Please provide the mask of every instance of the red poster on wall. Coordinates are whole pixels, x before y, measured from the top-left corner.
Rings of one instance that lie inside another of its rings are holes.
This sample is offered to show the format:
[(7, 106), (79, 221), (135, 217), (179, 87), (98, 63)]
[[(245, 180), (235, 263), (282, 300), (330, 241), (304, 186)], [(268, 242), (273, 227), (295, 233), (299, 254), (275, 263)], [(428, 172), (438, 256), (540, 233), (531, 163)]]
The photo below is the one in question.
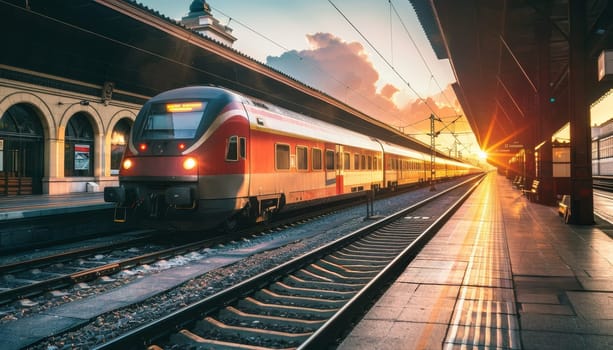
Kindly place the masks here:
[(80, 145), (76, 144), (75, 147), (75, 153), (74, 170), (89, 170), (90, 150), (90, 145)]

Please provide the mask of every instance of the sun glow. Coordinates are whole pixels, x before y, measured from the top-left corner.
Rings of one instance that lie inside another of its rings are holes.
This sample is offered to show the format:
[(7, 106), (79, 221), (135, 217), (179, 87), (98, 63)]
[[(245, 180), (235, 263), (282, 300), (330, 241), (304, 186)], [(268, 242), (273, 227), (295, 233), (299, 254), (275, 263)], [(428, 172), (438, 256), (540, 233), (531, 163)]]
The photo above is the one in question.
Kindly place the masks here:
[(478, 151), (478, 156), (479, 160), (486, 160), (488, 156), (488, 155), (485, 151), (481, 150)]

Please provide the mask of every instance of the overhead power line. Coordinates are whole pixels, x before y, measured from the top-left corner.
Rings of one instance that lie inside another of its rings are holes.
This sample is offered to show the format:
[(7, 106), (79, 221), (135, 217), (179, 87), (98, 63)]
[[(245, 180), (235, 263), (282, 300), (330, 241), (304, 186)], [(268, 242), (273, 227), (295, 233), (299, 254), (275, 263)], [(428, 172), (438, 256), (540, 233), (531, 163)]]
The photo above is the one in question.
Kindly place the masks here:
[[(415, 94), (420, 101), (424, 103), (434, 116), (437, 117), (436, 120), (444, 124), (442, 130), (446, 129), (454, 122), (462, 116), (458, 113), (456, 119), (450, 123), (447, 124), (443, 122), (426, 99), (422, 97), (398, 71), (393, 64), (388, 61), (375, 46), (343, 12), (338, 6), (336, 6), (332, 0), (327, 0), (335, 9), (347, 22), (362, 38), (399, 79)], [(430, 68), (421, 52), (403, 22), (401, 21), (405, 30), (409, 36), (414, 46), (416, 47), (430, 74), (432, 79), (434, 76)], [(456, 134), (452, 133), (453, 136), (460, 145), (462, 145)], [(443, 90), (435, 79), (437, 85), (445, 97), (446, 97)], [(393, 8), (395, 13), (400, 19), (400, 17), (394, 6)], [(391, 6), (393, 5), (390, 0), (388, 0)], [(453, 105), (448, 101), (447, 101), (451, 107)]]
[[(254, 34), (262, 38), (277, 47), (285, 51), (285, 53), (291, 53), (297, 57), (300, 61), (308, 63), (312, 67), (316, 69), (337, 83), (341, 87), (344, 89), (348, 89), (352, 91), (359, 96), (364, 100), (369, 102), (373, 106), (383, 112), (389, 113), (389, 111), (385, 110), (379, 105), (361, 93), (357, 90), (349, 86), (345, 83), (340, 80), (335, 76), (329, 72), (322, 69), (320, 66), (312, 64), (307, 60), (296, 52), (296, 50), (292, 50), (283, 45), (267, 36), (261, 33), (249, 26), (243, 22), (234, 18), (227, 14), (217, 8), (211, 6), (212, 9), (217, 12), (223, 16), (228, 18), (229, 21), (232, 21), (243, 27)], [(341, 97), (336, 97), (339, 99)]]

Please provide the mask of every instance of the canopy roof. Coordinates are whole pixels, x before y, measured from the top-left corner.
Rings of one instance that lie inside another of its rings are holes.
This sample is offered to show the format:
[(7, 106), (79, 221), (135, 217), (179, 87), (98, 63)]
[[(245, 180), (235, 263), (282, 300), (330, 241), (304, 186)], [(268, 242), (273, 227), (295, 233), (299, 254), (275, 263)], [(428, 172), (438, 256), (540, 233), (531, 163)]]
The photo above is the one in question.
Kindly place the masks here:
[[(569, 0), (468, 0), (464, 1), (442, 0), (410, 0), (437, 56), (449, 59), (457, 80), (454, 89), (481, 148), (501, 152), (513, 144), (533, 146), (545, 140), (569, 121), (569, 88), (570, 31)], [(601, 0), (580, 1), (585, 7), (585, 48), (579, 48), (588, 58), (586, 91), (588, 103), (592, 103), (612, 87), (611, 82), (597, 82), (597, 58), (604, 48), (613, 48), (613, 5), (611, 1)]]
[[(428, 146), (401, 133), (396, 129), (360, 112), (328, 95), (296, 80), (223, 44), (190, 30), (179, 23), (133, 1), (111, 0), (83, 0), (61, 1), (35, 0), (0, 0), (0, 31), (11, 34), (4, 36), (3, 52), (0, 56), (0, 77), (46, 85), (69, 91), (97, 95), (105, 82), (114, 83), (113, 100), (142, 104), (148, 98), (160, 92), (183, 86), (208, 84), (226, 87), (268, 101), (285, 108), (388, 141), (417, 149), (422, 152), (429, 152)], [(43, 79), (28, 72), (46, 73), (49, 78)], [(83, 86), (82, 81), (92, 87)]]

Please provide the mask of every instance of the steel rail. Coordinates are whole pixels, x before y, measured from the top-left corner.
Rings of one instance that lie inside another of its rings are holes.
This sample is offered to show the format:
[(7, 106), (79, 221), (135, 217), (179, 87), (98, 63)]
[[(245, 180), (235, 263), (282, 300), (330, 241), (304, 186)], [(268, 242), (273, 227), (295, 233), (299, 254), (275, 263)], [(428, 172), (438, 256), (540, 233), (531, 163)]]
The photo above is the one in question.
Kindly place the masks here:
[[(47, 291), (65, 287), (115, 273), (123, 269), (131, 267), (136, 265), (148, 263), (172, 255), (176, 255), (206, 247), (219, 241), (219, 238), (210, 238), (173, 247), (129, 258), (76, 272), (63, 275), (36, 282), (26, 285), (9, 289), (4, 291), (0, 291), (0, 304), (6, 303), (14, 300), (40, 294)], [(93, 249), (90, 254), (97, 251)], [(105, 245), (104, 251), (107, 250)]]
[(414, 241), (408, 246), (359, 292), (349, 301), (331, 318), (298, 347), (298, 349), (320, 349), (329, 344), (331, 339), (335, 339), (347, 328), (346, 325), (350, 323), (353, 317), (362, 310), (364, 305), (368, 304), (376, 294), (380, 293), (385, 285), (402, 273), (408, 264), (421, 250), (449, 219), (461, 205), (472, 193), (480, 183), (482, 181), (478, 181), (434, 222)]
[[(296, 258), (226, 289), (195, 303), (174, 312), (164, 317), (126, 333), (95, 349), (137, 349), (153, 343), (159, 339), (190, 325), (196, 320), (209, 315), (279, 280), (283, 277), (317, 261), (331, 252), (336, 251), (361, 238), (401, 218), (407, 214), (460, 187), (467, 184), (476, 178), (472, 178), (382, 219), (352, 233), (327, 244), (309, 253)], [(453, 213), (476, 187), (483, 177), (479, 177), (475, 184), (456, 201), (452, 207), (446, 210), (444, 214), (419, 235), (419, 242), (414, 242), (407, 247), (370, 281), (366, 283), (366, 287), (356, 294), (316, 331), (303, 342), (300, 348), (320, 348), (334, 338), (332, 336), (347, 328), (346, 323), (356, 311), (361, 309), (371, 296), (380, 291), (382, 286), (406, 266), (406, 262), (416, 255), (436, 231)]]
[[(355, 206), (355, 199), (363, 200), (362, 196), (357, 196), (349, 200), (336, 201), (334, 206), (317, 206), (307, 211), (299, 210), (286, 214), (279, 218), (264, 225), (246, 228), (238, 231), (193, 242), (141, 255), (96, 267), (68, 274), (53, 277), (40, 281), (34, 281), (29, 284), (5, 290), (0, 290), (0, 305), (8, 303), (17, 299), (35, 296), (50, 290), (67, 287), (82, 282), (90, 281), (96, 278), (113, 274), (123, 269), (161, 259), (169, 256), (176, 255), (236, 239), (307, 220), (349, 207)], [(90, 247), (80, 248), (61, 253), (8, 264), (0, 265), (0, 274), (7, 274), (29, 270), (93, 254), (130, 246), (140, 242), (145, 242), (153, 236), (148, 236), (110, 244), (98, 244)], [(384, 194), (379, 198), (385, 198)]]
[[(95, 252), (101, 252), (129, 246), (137, 243), (146, 241), (151, 239), (154, 235), (148, 234), (144, 236), (113, 243), (105, 243), (97, 244), (85, 247), (77, 248), (55, 254), (43, 256), (26, 260), (0, 265), (0, 274), (13, 273), (51, 264), (65, 261), (79, 257), (90, 255)], [(144, 233), (152, 231), (150, 230), (144, 230)]]

